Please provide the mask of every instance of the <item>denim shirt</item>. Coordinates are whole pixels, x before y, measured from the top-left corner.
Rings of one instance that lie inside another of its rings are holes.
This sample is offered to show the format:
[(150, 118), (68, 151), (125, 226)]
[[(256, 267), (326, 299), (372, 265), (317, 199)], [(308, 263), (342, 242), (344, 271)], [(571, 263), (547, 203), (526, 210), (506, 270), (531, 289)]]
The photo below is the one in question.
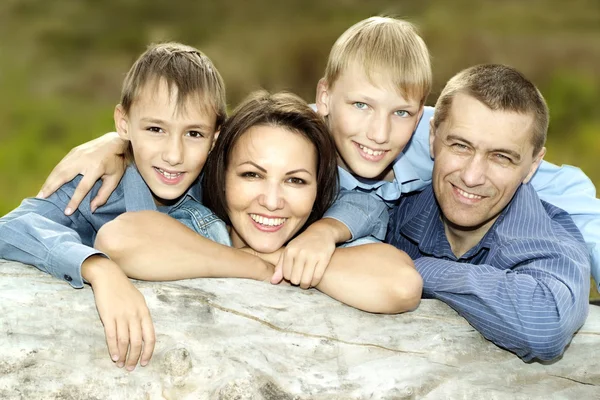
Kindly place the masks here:
[[(92, 213), (90, 206), (91, 200), (96, 196), (101, 185), (101, 181), (97, 182), (72, 215), (67, 217), (63, 211), (66, 207), (82, 177), (78, 177), (66, 184), (46, 199), (30, 198), (24, 200), (20, 206), (0, 219), (0, 258), (11, 260), (33, 265), (41, 270), (70, 283), (73, 287), (80, 288), (84, 283), (81, 274), (81, 265), (89, 257), (93, 255), (107, 256), (92, 247), (98, 230), (106, 223), (126, 212), (149, 210), (157, 210), (152, 194), (136, 168), (132, 165), (127, 168), (123, 178), (105, 204)], [(162, 212), (181, 220), (187, 226), (210, 239), (226, 244), (229, 240), (225, 224), (199, 203), (201, 196), (200, 184), (197, 180), (174, 206), (160, 207)]]
[[(422, 189), (431, 183), (433, 164), (429, 149), (429, 124), (434, 112), (434, 108), (425, 106), (423, 115), (409, 143), (393, 164), (394, 177), (393, 182), (369, 180), (354, 176), (347, 171), (339, 169), (341, 193), (339, 199), (327, 212), (325, 216), (335, 219), (345, 224), (353, 235), (353, 239), (371, 235), (383, 241), (389, 217), (387, 208), (397, 201), (403, 194)], [(566, 165), (559, 167), (543, 160), (530, 183), (541, 199), (568, 212), (582, 233), (592, 260), (592, 274), (600, 289), (600, 200), (596, 198), (596, 190), (590, 179), (578, 168)]]

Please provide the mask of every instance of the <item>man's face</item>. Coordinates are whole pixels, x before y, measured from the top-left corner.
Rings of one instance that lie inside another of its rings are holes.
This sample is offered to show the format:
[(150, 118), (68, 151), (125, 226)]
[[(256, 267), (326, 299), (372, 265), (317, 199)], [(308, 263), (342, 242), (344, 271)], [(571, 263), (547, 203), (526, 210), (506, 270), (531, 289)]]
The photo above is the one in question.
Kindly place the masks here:
[(433, 181), (433, 189), (446, 221), (456, 229), (472, 231), (481, 228), (489, 228), (502, 210), (506, 207), (521, 184), (529, 181), (540, 163), (545, 152), (545, 147), (534, 158), (532, 141), (533, 115), (502, 111), (493, 111), (470, 95), (458, 94), (454, 98), (448, 118), (434, 131), (432, 125), (430, 137), (430, 149), (434, 158)]
[(151, 191), (157, 205), (166, 205), (178, 199), (196, 180), (201, 172), (215, 137), (216, 114), (204, 110), (210, 107), (200, 107), (196, 98), (191, 96), (182, 107), (177, 108), (177, 89), (169, 90), (166, 83), (161, 80), (154, 86), (152, 82), (148, 83), (140, 91), (126, 116), (119, 104), (115, 110), (115, 122), (120, 136), (131, 142), (136, 167)]
[(395, 88), (380, 75), (374, 74), (376, 85), (370, 81), (360, 66), (350, 65), (339, 77), (332, 87), (322, 79), (318, 84), (316, 104), (318, 112), (326, 117), (337, 148), (340, 164), (352, 174), (365, 178), (382, 178), (389, 170), (393, 162), (409, 141), (418, 123), (423, 111), (419, 99), (404, 99)]

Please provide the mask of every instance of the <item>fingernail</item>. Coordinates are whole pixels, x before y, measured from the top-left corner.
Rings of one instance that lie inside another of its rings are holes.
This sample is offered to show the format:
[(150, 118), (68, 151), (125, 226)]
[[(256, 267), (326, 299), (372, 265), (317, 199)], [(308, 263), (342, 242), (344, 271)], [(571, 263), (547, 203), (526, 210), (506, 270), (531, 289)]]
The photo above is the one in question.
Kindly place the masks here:
[(90, 209), (91, 207), (91, 212), (93, 213), (95, 212), (97, 207), (93, 204), (91, 204)]
[(129, 371), (133, 371), (135, 368), (135, 366), (128, 366), (126, 369)]
[(148, 361), (141, 361), (140, 365), (143, 367), (145, 367), (148, 363)]
[(117, 361), (119, 357), (118, 354), (113, 354), (112, 356), (112, 360), (116, 362)]
[(44, 194), (41, 190), (36, 196), (38, 198), (44, 198)]
[(72, 210), (71, 208), (67, 208), (65, 211), (66, 216), (67, 215), (71, 215), (72, 214)]
[(122, 368), (124, 366), (124, 362), (120, 362), (116, 365), (120, 368)]

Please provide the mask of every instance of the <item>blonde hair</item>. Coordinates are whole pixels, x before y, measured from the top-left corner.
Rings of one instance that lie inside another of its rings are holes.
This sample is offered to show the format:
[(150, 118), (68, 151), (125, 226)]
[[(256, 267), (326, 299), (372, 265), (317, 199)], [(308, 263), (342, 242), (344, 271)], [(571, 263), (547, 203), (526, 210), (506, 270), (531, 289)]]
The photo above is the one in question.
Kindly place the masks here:
[(448, 117), (452, 104), (453, 98), (459, 93), (463, 93), (473, 97), (492, 110), (516, 112), (523, 114), (531, 114), (534, 118), (534, 125), (532, 131), (532, 142), (535, 156), (545, 144), (549, 122), (549, 113), (547, 105), (542, 95), (535, 85), (516, 69), (508, 66), (496, 64), (482, 64), (465, 69), (450, 79), (442, 91), (435, 106), (435, 111), (433, 119), (433, 125), (436, 130)]
[(324, 78), (327, 84), (332, 88), (341, 74), (351, 66), (356, 65), (362, 68), (370, 81), (375, 84), (374, 74), (381, 74), (389, 80), (389, 84), (398, 90), (405, 99), (419, 99), (422, 106), (431, 90), (432, 82), (432, 76), (429, 52), (423, 40), (419, 35), (414, 25), (406, 21), (388, 17), (377, 16), (363, 20), (352, 26), (339, 37), (333, 46), (329, 55)]

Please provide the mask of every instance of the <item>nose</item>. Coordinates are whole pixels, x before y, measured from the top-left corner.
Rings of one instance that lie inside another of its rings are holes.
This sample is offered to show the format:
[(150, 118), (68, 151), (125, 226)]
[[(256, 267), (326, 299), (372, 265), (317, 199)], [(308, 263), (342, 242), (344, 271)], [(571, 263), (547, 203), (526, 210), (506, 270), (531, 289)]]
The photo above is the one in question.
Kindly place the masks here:
[(284, 201), (283, 194), (281, 186), (277, 183), (266, 182), (263, 193), (259, 197), (259, 204), (264, 207), (270, 211), (278, 210), (284, 208)]
[(372, 116), (367, 134), (367, 137), (371, 140), (378, 144), (383, 144), (388, 142), (390, 137), (391, 123), (389, 116), (382, 113), (377, 113)]
[(167, 144), (166, 142), (162, 154), (162, 159), (170, 165), (173, 166), (183, 163), (183, 144), (182, 142), (183, 138), (175, 135), (171, 135), (167, 140)]
[(461, 171), (461, 178), (467, 187), (473, 187), (485, 184), (486, 177), (486, 173), (487, 165), (484, 157), (472, 156), (467, 162)]

